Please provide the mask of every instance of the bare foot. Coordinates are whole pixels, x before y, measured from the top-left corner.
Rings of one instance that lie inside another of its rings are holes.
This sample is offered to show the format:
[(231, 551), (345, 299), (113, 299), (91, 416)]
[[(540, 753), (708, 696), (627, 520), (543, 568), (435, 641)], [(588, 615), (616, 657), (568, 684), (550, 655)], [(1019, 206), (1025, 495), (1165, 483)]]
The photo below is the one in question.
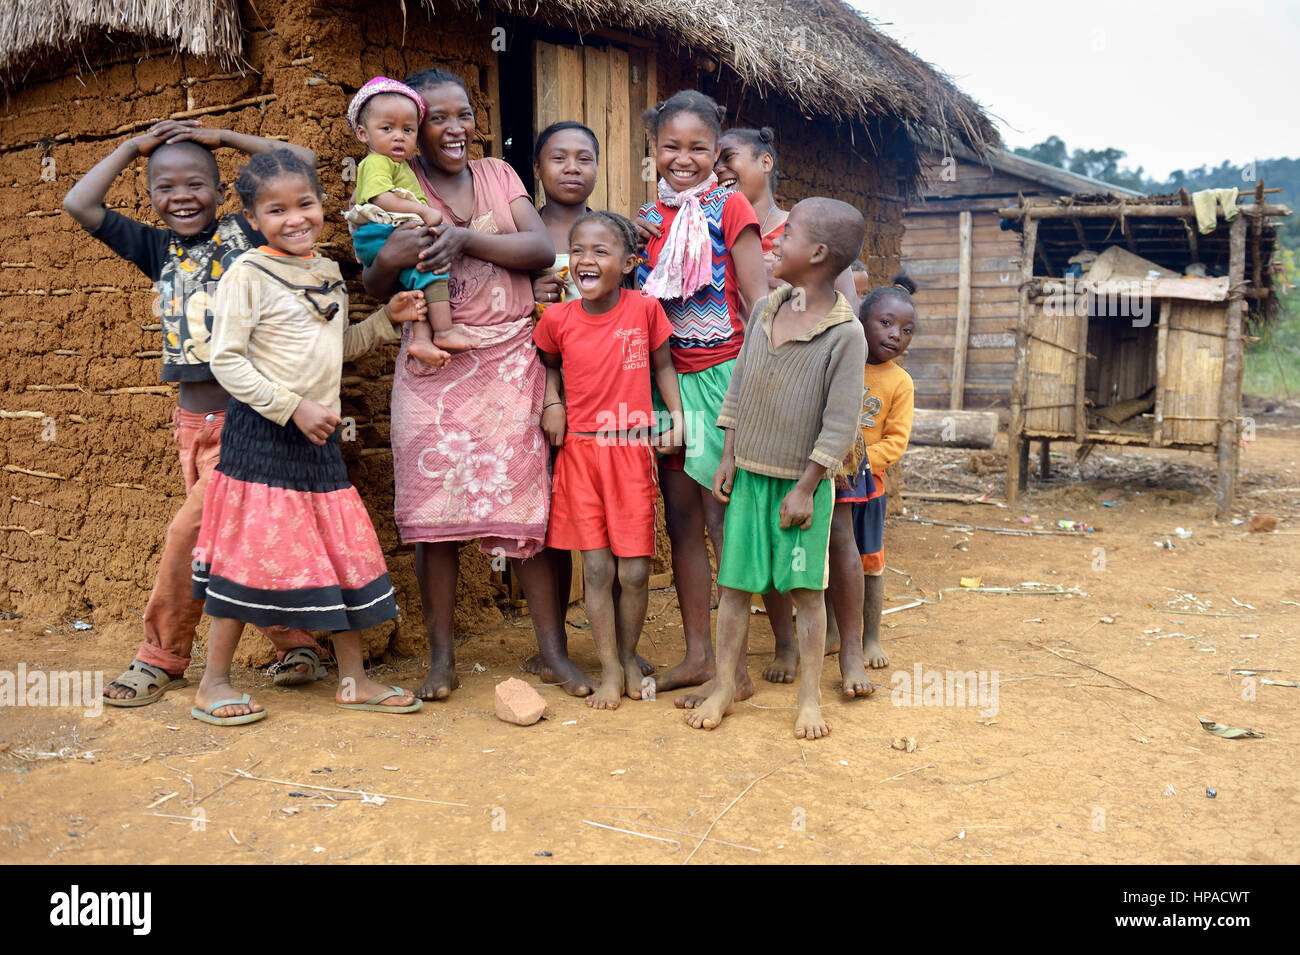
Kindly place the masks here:
[(846, 699), (861, 698), (871, 695), (875, 689), (860, 661), (846, 660), (841, 656), (840, 666), (843, 685), (843, 694)]
[(642, 699), (641, 687), (643, 675), (637, 663), (634, 661), (629, 664), (624, 664), (624, 674), (623, 678), (625, 687), (624, 691), (629, 698), (635, 700)]
[(831, 731), (830, 725), (825, 722), (821, 715), (820, 706), (815, 702), (801, 707), (796, 720), (795, 737), (801, 739), (818, 739), (828, 736)]
[(712, 663), (698, 662), (687, 659), (672, 667), (667, 671), (655, 678), (657, 692), (664, 692), (684, 687), (699, 686), (713, 679), (715, 672)]
[[(696, 690), (675, 698), (674, 704), (677, 708), (694, 709), (704, 704), (716, 692), (716, 680), (711, 679)], [(738, 682), (733, 702), (739, 702), (747, 699), (753, 695), (754, 691), (753, 683), (747, 672), (743, 680)]]
[(600, 684), (593, 693), (587, 697), (586, 702), (590, 707), (599, 710), (607, 709), (612, 710), (619, 707), (624, 690), (625, 676), (623, 669), (619, 668), (612, 673), (604, 674)]
[(440, 349), (450, 352), (457, 352), (471, 350), (482, 344), (480, 336), (462, 326), (454, 325), (450, 329), (433, 331), (433, 343)]
[(723, 693), (715, 691), (697, 706), (688, 710), (684, 715), (685, 722), (693, 728), (702, 729), (713, 729), (719, 725), (724, 717), (732, 712), (732, 701), (726, 700)]
[(868, 667), (875, 669), (881, 669), (889, 666), (889, 658), (883, 651), (878, 639), (868, 638), (864, 644), (864, 654)]
[[(543, 683), (558, 685), (568, 694), (578, 697), (590, 696), (596, 689), (591, 679), (568, 658), (565, 657), (558, 661), (547, 661), (542, 658), (539, 675)], [(621, 687), (615, 699), (621, 696)]]
[(408, 354), (424, 365), (433, 368), (442, 368), (450, 361), (451, 355), (431, 342), (419, 342), (412, 340), (408, 346)]
[[(543, 664), (541, 654), (537, 653), (525, 660), (521, 666), (524, 672), (536, 675), (541, 674)], [(641, 677), (655, 674), (655, 666), (638, 654), (636, 659)], [(673, 687), (666, 687), (666, 689), (676, 688), (676, 686), (694, 684), (677, 684)], [(638, 686), (640, 682), (639, 676), (636, 682)]]
[(426, 678), (414, 695), (420, 699), (428, 701), (445, 700), (450, 696), (452, 691), (460, 687), (460, 681), (454, 670), (454, 658), (449, 655), (438, 655), (437, 659), (432, 658)]
[(793, 644), (788, 647), (779, 647), (772, 661), (764, 669), (762, 675), (764, 679), (772, 683), (789, 684), (794, 682), (797, 674), (798, 652), (798, 646)]
[[(391, 686), (377, 683), (367, 678), (356, 681), (341, 678), (339, 688), (336, 694), (336, 702), (344, 704), (363, 703), (393, 689)], [(399, 696), (392, 696), (379, 702), (378, 705), (400, 707), (413, 705), (416, 694), (404, 693)], [(430, 682), (427, 678), (425, 686)], [(425, 691), (423, 685), (420, 692)]]
[[(244, 694), (235, 690), (229, 682), (224, 680), (209, 683), (206, 679), (201, 681), (195, 695), (195, 707), (204, 710), (219, 700), (228, 699), (240, 699)], [(216, 708), (210, 715), (220, 718), (246, 715), (262, 711), (264, 707), (254, 699), (247, 704), (236, 703)]]

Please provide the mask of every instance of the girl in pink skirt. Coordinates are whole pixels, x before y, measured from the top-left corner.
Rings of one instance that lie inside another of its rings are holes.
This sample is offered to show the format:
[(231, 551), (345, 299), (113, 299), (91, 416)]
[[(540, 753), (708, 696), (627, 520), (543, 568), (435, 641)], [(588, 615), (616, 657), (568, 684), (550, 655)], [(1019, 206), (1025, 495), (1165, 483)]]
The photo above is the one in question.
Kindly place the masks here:
[(314, 169), (283, 150), (258, 154), (241, 172), (236, 185), (247, 219), (269, 244), (243, 254), (222, 276), (215, 295), (211, 369), (230, 394), (221, 458), (208, 487), (194, 565), (194, 593), (212, 618), (206, 667), (191, 716), (217, 726), (250, 723), (264, 718), (267, 712), (246, 693), (238, 695), (230, 685), (230, 665), (245, 623), (331, 631), (340, 670), (339, 706), (400, 714), (417, 711), (422, 704), (411, 693), (370, 682), (364, 671), (359, 630), (398, 617), (394, 591), (373, 525), (347, 474), (339, 446), (341, 365), (381, 343), (399, 340), (394, 323), (422, 320), (426, 310), (421, 292), (402, 292), (364, 321), (349, 326), (346, 291), (337, 264), (311, 251), (324, 226), (321, 193)]

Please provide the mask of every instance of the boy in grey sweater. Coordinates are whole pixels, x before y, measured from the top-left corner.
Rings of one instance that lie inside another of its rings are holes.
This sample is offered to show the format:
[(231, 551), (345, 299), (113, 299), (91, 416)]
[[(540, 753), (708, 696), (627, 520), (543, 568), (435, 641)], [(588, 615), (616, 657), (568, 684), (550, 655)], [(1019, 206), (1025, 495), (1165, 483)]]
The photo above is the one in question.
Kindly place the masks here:
[(787, 283), (756, 304), (717, 423), (725, 432), (724, 456), (712, 482), (715, 498), (728, 504), (718, 581), (720, 592), (717, 631), (717, 676), (707, 700), (684, 715), (688, 725), (711, 730), (731, 711), (738, 665), (747, 648), (751, 593), (791, 592), (796, 605), (800, 660), (796, 738), (817, 739), (831, 732), (820, 712), (820, 677), (826, 626), (823, 594), (828, 578), (827, 554), (833, 499), (832, 476), (853, 444), (863, 397), (862, 368), (867, 354), (864, 333), (846, 299), (834, 290), (834, 279), (860, 254), (866, 223), (858, 211), (843, 202), (818, 196), (796, 204), (776, 245), (775, 276)]

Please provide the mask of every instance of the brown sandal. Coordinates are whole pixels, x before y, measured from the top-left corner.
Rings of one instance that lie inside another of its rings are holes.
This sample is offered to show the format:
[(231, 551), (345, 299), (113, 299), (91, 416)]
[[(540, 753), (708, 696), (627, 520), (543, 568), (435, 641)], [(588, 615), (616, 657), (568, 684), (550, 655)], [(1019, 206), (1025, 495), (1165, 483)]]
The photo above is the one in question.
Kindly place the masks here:
[[(114, 698), (104, 695), (104, 702), (109, 705), (121, 707), (134, 707), (147, 705), (158, 701), (170, 690), (186, 686), (188, 681), (182, 676), (174, 676), (161, 669), (146, 664), (136, 658), (128, 667), (112, 684), (134, 690), (135, 696), (128, 698)], [(150, 686), (155, 686), (154, 690), (146, 692)]]

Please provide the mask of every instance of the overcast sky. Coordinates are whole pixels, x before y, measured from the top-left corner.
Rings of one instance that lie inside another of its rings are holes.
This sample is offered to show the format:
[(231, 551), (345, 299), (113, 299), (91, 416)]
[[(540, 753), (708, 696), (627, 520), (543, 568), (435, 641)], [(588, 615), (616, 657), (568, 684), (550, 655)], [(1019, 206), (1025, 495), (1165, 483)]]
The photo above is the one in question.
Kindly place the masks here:
[(1096, 0), (1074, 3), (1040, 0), (849, 0), (890, 36), (945, 73), (995, 117), (1008, 147), (1035, 145), (1055, 133), (1073, 148), (1101, 149), (1112, 146), (1129, 153), (1121, 165), (1144, 166), (1147, 175), (1164, 178), (1172, 169), (1300, 155), (1300, 0), (1247, 0), (1241, 4), (1195, 0)]

